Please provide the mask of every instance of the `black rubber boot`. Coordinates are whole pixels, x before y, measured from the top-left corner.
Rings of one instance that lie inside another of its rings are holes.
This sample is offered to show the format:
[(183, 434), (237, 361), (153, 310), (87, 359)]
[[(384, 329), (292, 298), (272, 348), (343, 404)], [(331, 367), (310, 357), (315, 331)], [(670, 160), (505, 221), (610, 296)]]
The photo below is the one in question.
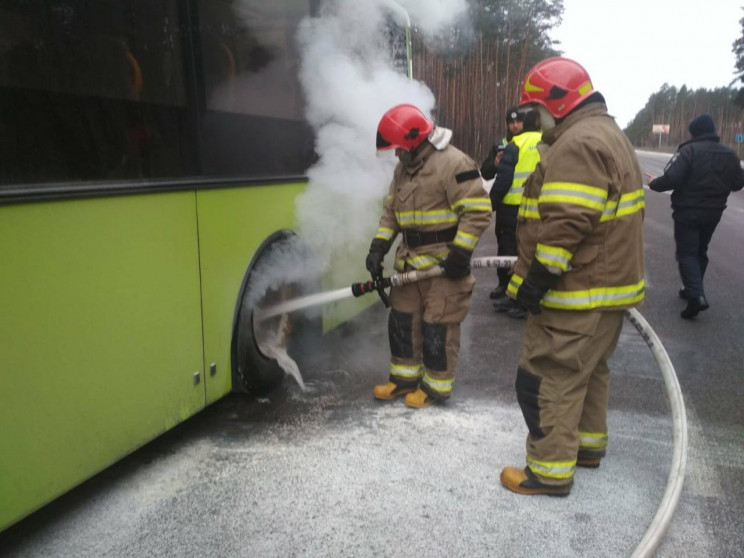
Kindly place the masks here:
[(518, 307), (516, 302), (510, 298), (505, 297), (493, 303), (494, 309), (498, 312), (507, 312), (513, 309)]
[(511, 318), (518, 319), (525, 319), (528, 311), (518, 304), (515, 307), (507, 311), (507, 316)]
[(495, 300), (501, 298), (505, 296), (505, 290), (502, 286), (498, 286), (492, 290), (489, 295), (490, 299)]

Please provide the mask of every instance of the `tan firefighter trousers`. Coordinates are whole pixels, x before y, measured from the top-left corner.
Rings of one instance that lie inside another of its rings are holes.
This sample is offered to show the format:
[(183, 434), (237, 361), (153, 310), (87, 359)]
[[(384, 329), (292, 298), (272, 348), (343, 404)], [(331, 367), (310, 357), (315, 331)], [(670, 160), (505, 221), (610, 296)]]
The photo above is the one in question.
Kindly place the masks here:
[(603, 457), (607, 443), (607, 410), (610, 372), (608, 362), (618, 342), (623, 323), (624, 311), (566, 311), (543, 308), (542, 313), (528, 318), (516, 382), (517, 397), (529, 430), (526, 446), (528, 466), (542, 483), (556, 485), (569, 484), (572, 480), (578, 454), (588, 457)]
[(460, 345), (460, 325), (469, 310), (475, 281), (472, 274), (463, 278), (453, 279), (442, 277), (428, 279), (391, 289), (390, 296), (391, 309), (388, 325), (391, 355), (390, 381), (400, 385), (418, 385), (432, 397), (438, 399), (448, 399), (451, 394)]

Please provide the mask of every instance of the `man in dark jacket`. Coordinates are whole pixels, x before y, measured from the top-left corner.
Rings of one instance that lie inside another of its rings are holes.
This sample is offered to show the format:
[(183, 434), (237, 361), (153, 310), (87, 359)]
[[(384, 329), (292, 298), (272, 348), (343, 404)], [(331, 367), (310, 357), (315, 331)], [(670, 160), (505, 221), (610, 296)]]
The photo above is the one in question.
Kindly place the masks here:
[(518, 110), (518, 106), (508, 108), (506, 116), (507, 133), (498, 144), (494, 144), (482, 164), (480, 169), (482, 177), (486, 180), (492, 180), (496, 175), (505, 147), (512, 141), (513, 137), (521, 132), (523, 128), (523, 113)]
[(741, 190), (744, 185), (744, 174), (738, 156), (729, 148), (721, 144), (712, 119), (708, 114), (702, 114), (691, 121), (688, 128), (692, 139), (680, 145), (677, 152), (668, 163), (662, 176), (656, 177), (646, 173), (650, 189), (659, 192), (672, 190), (671, 199), (676, 247), (676, 257), (683, 286), (679, 293), (680, 297), (688, 301), (687, 307), (680, 313), (682, 318), (691, 319), (710, 307), (703, 288), (703, 279), (708, 263), (707, 248), (724, 211), (729, 192)]

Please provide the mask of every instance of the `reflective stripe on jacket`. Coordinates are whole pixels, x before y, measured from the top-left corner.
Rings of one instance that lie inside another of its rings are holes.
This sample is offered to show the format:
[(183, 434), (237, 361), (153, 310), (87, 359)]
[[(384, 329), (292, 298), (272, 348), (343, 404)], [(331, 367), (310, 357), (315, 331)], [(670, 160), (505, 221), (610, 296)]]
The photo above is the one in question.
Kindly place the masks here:
[[(375, 237), (390, 241), (403, 229), (415, 229), (423, 232), (438, 231), (457, 226), (457, 234), (452, 244), (471, 252), (475, 249), (478, 239), (490, 223), (492, 208), (476, 163), (468, 156), (452, 145), (447, 145), (440, 150), (427, 143), (415, 159), (407, 165), (400, 163), (396, 167), (378, 229)], [(407, 264), (416, 269), (425, 269), (439, 264), (449, 253), (449, 246), (445, 243), (408, 247), (401, 241), (396, 252), (395, 269), (402, 272)]]
[(532, 175), (527, 179), (518, 217), (518, 260), (507, 292), (513, 297), (527, 274), (532, 258), (537, 258), (549, 271), (561, 276), (554, 288), (547, 292), (541, 303), (547, 307), (566, 310), (623, 309), (638, 305), (644, 297), (643, 220), (645, 208), (641, 173), (633, 147), (607, 112), (604, 103), (592, 103), (567, 116), (562, 123), (543, 135), (543, 141), (549, 145)]
[(542, 134), (539, 132), (524, 132), (513, 137), (513, 142), (517, 145), (519, 152), (517, 162), (515, 166), (512, 184), (509, 190), (502, 200), (502, 204), (513, 205), (519, 205), (522, 199), (524, 188), (524, 183), (530, 174), (532, 173), (539, 162), (540, 156), (537, 146), (541, 140)]

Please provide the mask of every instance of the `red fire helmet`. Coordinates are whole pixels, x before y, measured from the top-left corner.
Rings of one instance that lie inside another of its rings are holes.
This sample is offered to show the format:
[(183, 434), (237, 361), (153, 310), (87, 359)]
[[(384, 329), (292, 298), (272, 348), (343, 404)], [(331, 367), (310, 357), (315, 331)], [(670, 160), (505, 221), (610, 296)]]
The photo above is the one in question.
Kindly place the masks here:
[(416, 106), (408, 104), (400, 104), (388, 110), (383, 116), (378, 124), (376, 145), (378, 150), (386, 150), (400, 147), (407, 151), (411, 151), (418, 147), (428, 136), (433, 129), (433, 122), (426, 117)]
[(585, 99), (595, 92), (587, 71), (579, 64), (571, 59), (560, 57), (554, 57), (541, 61), (529, 70), (522, 85), (519, 106), (535, 103), (542, 105), (556, 118), (563, 118)]

